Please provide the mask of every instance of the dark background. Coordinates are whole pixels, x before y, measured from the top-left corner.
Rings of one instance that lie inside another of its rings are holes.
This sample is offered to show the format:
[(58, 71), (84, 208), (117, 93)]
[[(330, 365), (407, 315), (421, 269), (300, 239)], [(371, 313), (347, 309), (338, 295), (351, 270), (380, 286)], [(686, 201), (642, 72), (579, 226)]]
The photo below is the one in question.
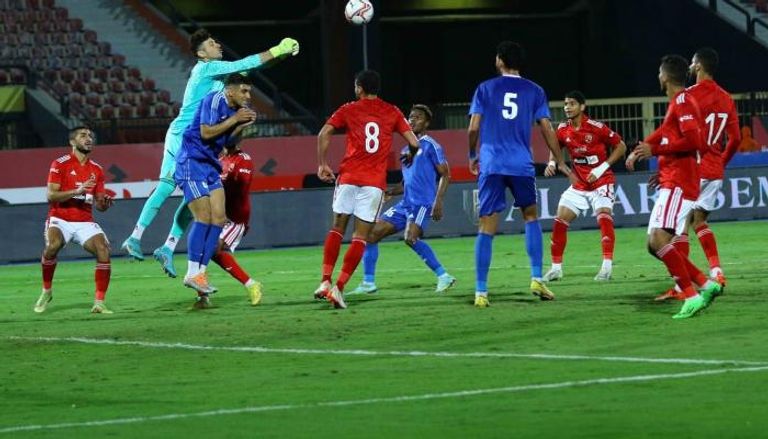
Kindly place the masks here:
[[(553, 100), (560, 99), (567, 90), (580, 89), (590, 98), (660, 95), (657, 79), (658, 60), (664, 54), (677, 53), (689, 58), (698, 47), (711, 46), (721, 54), (721, 69), (716, 79), (732, 93), (765, 89), (768, 76), (768, 53), (764, 47), (692, 0), (553, 0), (549, 1), (479, 0), (373, 0), (376, 16), (368, 28), (369, 66), (380, 71), (383, 78), (382, 97), (404, 107), (416, 102), (431, 104), (469, 101), (476, 84), (494, 75), (495, 45), (503, 39), (516, 40), (525, 46), (528, 58), (523, 75), (541, 84)], [(285, 36), (297, 38), (303, 47), (300, 56), (265, 71), (267, 77), (322, 119), (342, 103), (353, 98), (352, 85), (354, 73), (362, 68), (362, 28), (347, 23), (343, 16), (344, 0), (262, 2), (176, 0), (170, 2), (183, 13), (198, 22), (242, 56), (265, 50)], [(168, 0), (154, 0), (162, 11)]]

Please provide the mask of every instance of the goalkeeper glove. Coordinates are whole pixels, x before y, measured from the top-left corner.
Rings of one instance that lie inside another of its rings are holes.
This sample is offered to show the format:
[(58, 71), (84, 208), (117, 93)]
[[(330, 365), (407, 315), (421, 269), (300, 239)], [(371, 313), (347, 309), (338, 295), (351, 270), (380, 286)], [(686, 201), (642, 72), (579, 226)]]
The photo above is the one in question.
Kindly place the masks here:
[(289, 38), (283, 38), (279, 44), (269, 49), (269, 51), (275, 59), (276, 58), (288, 55), (296, 56), (299, 52), (300, 49), (299, 44), (295, 39)]

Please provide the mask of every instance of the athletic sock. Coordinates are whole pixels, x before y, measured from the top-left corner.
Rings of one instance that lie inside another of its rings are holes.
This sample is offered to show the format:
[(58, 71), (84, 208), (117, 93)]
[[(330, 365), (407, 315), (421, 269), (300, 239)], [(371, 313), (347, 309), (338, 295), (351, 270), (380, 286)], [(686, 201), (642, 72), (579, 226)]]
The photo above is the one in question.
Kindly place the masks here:
[(322, 282), (326, 281), (330, 282), (339, 254), (343, 235), (341, 231), (332, 228), (327, 234), (323, 251), (322, 276)]
[(250, 279), (249, 275), (240, 267), (232, 253), (225, 251), (219, 251), (214, 255), (213, 259), (219, 266), (245, 286), (250, 286), (246, 284)]
[(609, 213), (601, 213), (597, 215), (597, 219), (601, 232), (601, 243), (604, 260), (612, 260), (614, 251), (615, 241), (615, 234), (613, 218)]
[(365, 240), (358, 238), (353, 238), (351, 243), (345, 254), (341, 271), (337, 280), (336, 285), (339, 291), (343, 291), (346, 284), (361, 260), (365, 251), (366, 244)]
[(543, 255), (543, 240), (541, 227), (538, 219), (531, 221), (525, 223), (525, 234), (526, 250), (529, 256), (531, 272), (531, 277), (534, 279), (541, 279), (542, 275)]
[(716, 268), (720, 269), (720, 263), (718, 251), (715, 236), (706, 222), (695, 229), (698, 238), (702, 248), (707, 258), (711, 270)]
[(162, 205), (163, 205), (166, 199), (172, 194), (176, 187), (174, 183), (170, 181), (161, 179), (157, 186), (145, 203), (142, 210), (133, 233), (131, 236), (137, 239), (141, 239), (143, 232), (153, 221)]
[(560, 265), (562, 263), (564, 251), (567, 243), (567, 232), (570, 224), (564, 220), (557, 218), (556, 217), (553, 223), (553, 228), (551, 236), (551, 255), (553, 266), (556, 264)]
[(379, 254), (379, 250), (378, 243), (367, 243), (363, 257), (363, 262), (364, 272), (363, 281), (371, 284), (375, 283), (375, 274), (376, 266)]
[(670, 243), (657, 250), (656, 254), (666, 266), (670, 274), (677, 283), (677, 285), (681, 288), (683, 297), (688, 298), (695, 296), (697, 294), (692, 286), (690, 276), (686, 268), (685, 259), (682, 258), (675, 246)]
[(414, 243), (411, 247), (421, 258), (430, 269), (438, 276), (445, 274), (445, 270), (437, 259), (435, 254), (431, 247), (424, 241), (419, 239)]
[(189, 263), (187, 276), (195, 276), (199, 271), (199, 264), (203, 257), (203, 253), (205, 248), (205, 240), (209, 226), (209, 224), (194, 221), (188, 235), (188, 251), (187, 249)]
[(191, 211), (190, 211), (186, 202), (182, 201), (174, 214), (174, 221), (170, 232), (164, 244), (164, 246), (168, 248), (173, 252), (178, 244), (179, 241), (183, 235), (193, 218)]
[(95, 269), (95, 300), (100, 301), (104, 301), (107, 290), (109, 285), (111, 274), (111, 263), (108, 261), (103, 263), (97, 262)]
[(673, 238), (671, 242), (682, 256), (687, 258), (689, 256), (690, 250), (689, 238), (687, 233), (680, 234), (682, 235), (677, 235)]
[(223, 227), (218, 225), (210, 224), (208, 230), (205, 241), (205, 245), (201, 261), (200, 260), (201, 271), (204, 271), (213, 256), (217, 251), (219, 240)]
[(43, 282), (43, 289), (46, 291), (50, 291), (52, 287), (52, 283), (55, 271), (57, 264), (57, 258), (47, 259), (43, 256), (41, 259), (42, 274)]
[(492, 243), (495, 236), (483, 233), (478, 233), (476, 240), (475, 247), (476, 282), (476, 292), (483, 293), (487, 293), (487, 284), (488, 274), (492, 258)]

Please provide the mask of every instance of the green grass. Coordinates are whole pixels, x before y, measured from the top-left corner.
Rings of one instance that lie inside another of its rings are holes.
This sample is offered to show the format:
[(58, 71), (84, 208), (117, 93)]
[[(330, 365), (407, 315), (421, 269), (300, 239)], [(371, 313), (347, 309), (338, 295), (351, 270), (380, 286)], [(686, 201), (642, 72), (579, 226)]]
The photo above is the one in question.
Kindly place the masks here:
[[(243, 287), (213, 266), (210, 278), (222, 290), (213, 298), (215, 309), (192, 311), (193, 294), (178, 281), (165, 278), (152, 260), (134, 264), (125, 259), (114, 260), (108, 302), (115, 315), (92, 315), (93, 261), (61, 262), (56, 270), (55, 298), (46, 313), (36, 316), (31, 309), (40, 289), (39, 265), (0, 266), (0, 430), (16, 426), (74, 423), (80, 426), (0, 433), (0, 438), (67, 437), (504, 437), (758, 437), (765, 434), (765, 408), (768, 404), (768, 334), (763, 320), (768, 313), (768, 288), (764, 285), (766, 221), (713, 224), (729, 284), (725, 295), (698, 317), (684, 321), (671, 320), (680, 303), (654, 303), (651, 298), (671, 285), (666, 269), (645, 251), (645, 229), (618, 229), (613, 282), (593, 282), (600, 263), (599, 231), (570, 232), (565, 261), (565, 280), (550, 284), (558, 299), (547, 303), (536, 300), (527, 290), (529, 273), (522, 235), (497, 236), (489, 283), (491, 308), (474, 309), (474, 239), (464, 238), (430, 241), (439, 258), (459, 282), (445, 296), (434, 295), (435, 277), (400, 241), (381, 244), (377, 296), (349, 298), (349, 309), (340, 312), (310, 299), (319, 279), (320, 247), (236, 253), (243, 266), (266, 285), (263, 305), (250, 308)], [(725, 360), (717, 364), (656, 363), (599, 359), (403, 355), (388, 351), (564, 355)], [(73, 337), (225, 347), (245, 346), (275, 348), (267, 352), (92, 344), (60, 340), (39, 341), (36, 337)], [(675, 374), (744, 369), (747, 365), (727, 361), (764, 362), (759, 370), (679, 377)], [(232, 408), (236, 413), (162, 419), (145, 419), (156, 416), (207, 412)], [(135, 423), (84, 426), (79, 423), (135, 417)], [(701, 268), (706, 264), (694, 237), (690, 254)], [(354, 355), (330, 350), (375, 350), (379, 355)], [(645, 381), (594, 381), (648, 375)], [(506, 389), (482, 394), (455, 394), (483, 389)], [(183, 255), (177, 256), (176, 266), (184, 271)], [(278, 352), (278, 348), (319, 351)], [(530, 386), (555, 383), (551, 389)], [(360, 280), (358, 272), (348, 288)]]

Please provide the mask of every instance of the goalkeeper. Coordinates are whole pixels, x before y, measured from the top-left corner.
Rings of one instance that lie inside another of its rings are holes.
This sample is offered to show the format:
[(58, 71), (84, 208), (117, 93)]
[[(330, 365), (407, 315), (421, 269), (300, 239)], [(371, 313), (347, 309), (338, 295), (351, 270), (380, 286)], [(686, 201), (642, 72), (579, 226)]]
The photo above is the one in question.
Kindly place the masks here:
[(144, 259), (140, 243), (144, 231), (152, 222), (163, 204), (176, 187), (173, 177), (176, 163), (175, 157), (181, 145), (182, 136), (185, 129), (191, 122), (197, 108), (204, 97), (210, 92), (222, 90), (224, 86), (223, 80), (230, 74), (259, 68), (271, 60), (289, 56), (296, 56), (299, 52), (299, 42), (290, 38), (285, 38), (276, 46), (256, 55), (252, 55), (233, 62), (222, 61), (222, 47), (205, 29), (200, 29), (190, 36), (190, 46), (198, 61), (192, 70), (185, 89), (183, 101), (179, 114), (171, 123), (165, 137), (164, 153), (158, 185), (145, 203), (132, 233), (120, 247), (135, 259), (140, 261)]

